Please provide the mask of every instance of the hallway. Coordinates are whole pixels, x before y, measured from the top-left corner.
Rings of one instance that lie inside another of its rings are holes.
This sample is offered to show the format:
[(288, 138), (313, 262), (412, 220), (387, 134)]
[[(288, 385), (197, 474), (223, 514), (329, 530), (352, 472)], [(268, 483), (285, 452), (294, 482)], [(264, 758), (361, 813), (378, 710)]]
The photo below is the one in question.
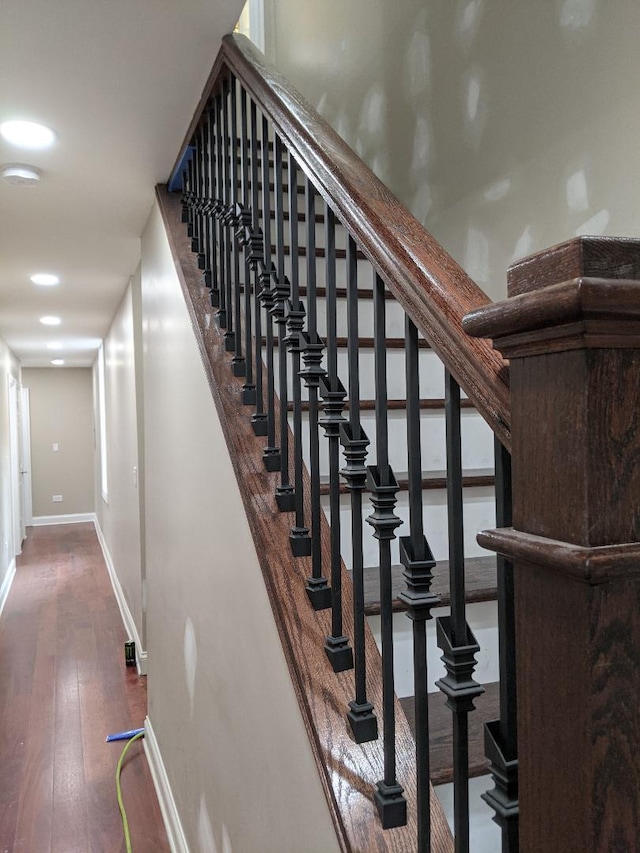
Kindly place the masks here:
[[(18, 559), (16, 576), (0, 621), (0, 759), (3, 769), (0, 781), (0, 853), (118, 853), (125, 850), (122, 826), (116, 799), (115, 768), (124, 743), (104, 743), (107, 733), (143, 726), (146, 710), (146, 683), (133, 668), (125, 668), (123, 644), (126, 638), (93, 524), (79, 524), (29, 528), (22, 555)], [(128, 816), (134, 853), (162, 853), (169, 848), (142, 743), (133, 744), (122, 771), (123, 797)]]

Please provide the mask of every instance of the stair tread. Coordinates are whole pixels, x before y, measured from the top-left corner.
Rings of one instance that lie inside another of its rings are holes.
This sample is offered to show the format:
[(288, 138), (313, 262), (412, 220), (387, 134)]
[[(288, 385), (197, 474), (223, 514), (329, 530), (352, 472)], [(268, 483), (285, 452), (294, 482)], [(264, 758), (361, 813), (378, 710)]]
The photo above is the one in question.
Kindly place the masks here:
[[(453, 781), (452, 752), (452, 713), (446, 706), (446, 696), (439, 691), (429, 695), (430, 761), (430, 772), (431, 780), (434, 785), (444, 784)], [(483, 775), (489, 771), (489, 763), (484, 754), (484, 723), (499, 719), (499, 683), (484, 684), (485, 692), (475, 702), (476, 710), (469, 714), (469, 773), (471, 777)], [(400, 698), (400, 703), (415, 736), (415, 704), (414, 697)]]
[[(462, 483), (463, 487), (493, 486), (495, 481), (494, 468), (475, 468), (462, 470)], [(442, 489), (446, 487), (446, 471), (442, 470), (422, 471), (422, 489)], [(399, 486), (399, 491), (405, 491), (408, 487), (408, 476), (406, 472), (394, 472)], [(322, 476), (320, 490), (323, 495), (329, 494), (329, 484), (327, 476)], [(340, 493), (345, 494), (350, 492), (345, 483), (340, 482)]]
[[(445, 398), (424, 398), (419, 401), (419, 406), (421, 410), (443, 410), (445, 407)], [(389, 411), (402, 410), (406, 410), (406, 398), (400, 399), (391, 399), (387, 400), (387, 408)], [(375, 410), (376, 400), (372, 399), (360, 400), (360, 411), (371, 411)], [(462, 409), (476, 409), (472, 402), (467, 398), (461, 398), (460, 403)], [(309, 410), (309, 404), (306, 400), (302, 402), (302, 411), (305, 412)], [(293, 402), (288, 402), (288, 411), (293, 411)], [(345, 401), (345, 411), (349, 411), (349, 402)], [(319, 409), (322, 410), (324, 406), (322, 399), (319, 403)]]
[[(467, 557), (465, 561), (465, 578), (466, 602), (473, 603), (496, 600), (496, 556)], [(365, 613), (369, 616), (378, 615), (380, 611), (379, 570), (377, 566), (364, 567), (363, 574), (365, 606)], [(431, 590), (440, 597), (442, 606), (447, 606), (450, 600), (449, 593), (449, 560), (441, 560), (436, 562)], [(406, 591), (406, 583), (403, 573), (405, 568), (401, 565), (393, 565), (391, 571), (392, 593), (392, 606), (394, 612), (406, 611), (406, 606), (398, 597), (400, 593)]]
[[(405, 345), (405, 338), (393, 338), (387, 337), (385, 342), (387, 349), (404, 349)], [(361, 337), (359, 340), (359, 349), (374, 349), (374, 339), (371, 337)], [(346, 348), (349, 340), (345, 337), (336, 337), (336, 346), (340, 349)], [(423, 339), (418, 339), (418, 349), (430, 349), (428, 342)], [(278, 347), (278, 339), (274, 338), (274, 347)], [(262, 344), (266, 346), (266, 338), (263, 336)]]
[[(335, 258), (338, 260), (345, 260), (347, 256), (346, 250), (341, 248), (335, 248)], [(324, 247), (317, 247), (315, 249), (315, 258), (325, 258), (326, 255)], [(298, 245), (298, 257), (306, 257), (307, 253), (307, 248), (303, 245)], [(367, 260), (366, 255), (360, 250), (356, 250), (357, 260)], [(285, 256), (290, 256), (291, 252), (291, 248), (288, 244), (283, 247)], [(275, 255), (277, 251), (277, 247), (273, 244), (271, 247), (271, 254)], [(367, 292), (365, 289), (364, 294), (373, 294), (372, 290)], [(391, 294), (389, 298), (394, 298)]]

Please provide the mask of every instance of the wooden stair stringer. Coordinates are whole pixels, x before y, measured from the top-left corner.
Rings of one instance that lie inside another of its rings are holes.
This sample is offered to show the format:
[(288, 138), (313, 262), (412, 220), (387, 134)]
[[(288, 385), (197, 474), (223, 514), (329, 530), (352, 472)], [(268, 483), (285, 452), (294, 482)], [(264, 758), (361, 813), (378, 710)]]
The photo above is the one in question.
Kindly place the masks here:
[[(323, 652), (324, 639), (330, 630), (330, 611), (313, 612), (303, 588), (310, 573), (310, 558), (293, 558), (288, 544), (292, 515), (279, 513), (273, 496), (278, 475), (266, 473), (262, 459), (263, 441), (254, 436), (250, 420), (250, 410), (241, 403), (242, 380), (232, 376), (222, 335), (212, 318), (210, 299), (181, 218), (181, 201), (163, 186), (157, 186), (156, 195), (177, 272), (238, 482), (290, 673), (341, 848), (346, 853), (401, 853), (414, 849), (417, 835), (415, 753), (414, 739), (400, 703), (396, 700), (398, 782), (404, 786), (408, 804), (408, 824), (391, 830), (382, 830), (372, 798), (377, 781), (384, 777), (381, 741), (357, 746), (348, 736), (345, 716), (349, 701), (353, 698), (353, 673), (334, 674)], [(432, 853), (453, 853), (453, 840), (441, 806), (431, 790)], [(343, 566), (344, 633), (353, 636), (352, 584)], [(377, 666), (368, 676), (369, 698), (379, 710), (382, 706), (381, 677)], [(372, 633), (366, 628), (367, 660), (380, 660)], [(324, 553), (329, 553), (329, 527), (322, 516)], [(309, 478), (305, 471), (305, 501), (309, 502)]]

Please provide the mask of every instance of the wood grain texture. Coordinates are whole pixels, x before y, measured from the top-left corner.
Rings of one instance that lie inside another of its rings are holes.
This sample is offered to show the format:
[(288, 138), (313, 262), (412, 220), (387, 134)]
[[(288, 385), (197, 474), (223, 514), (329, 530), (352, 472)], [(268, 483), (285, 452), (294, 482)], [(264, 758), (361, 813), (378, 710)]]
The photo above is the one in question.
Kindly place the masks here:
[[(488, 486), (493, 486), (495, 481), (494, 469), (465, 469), (462, 473), (462, 484), (464, 488)], [(421, 485), (423, 490), (438, 490), (445, 489), (447, 485), (447, 479), (446, 471), (424, 471)], [(395, 473), (396, 480), (401, 491), (407, 490), (409, 485), (408, 474), (403, 472)], [(321, 494), (329, 494), (329, 484), (326, 477), (321, 477)], [(341, 494), (349, 494), (349, 488), (341, 480), (339, 490)]]
[[(453, 781), (453, 735), (452, 712), (446, 705), (446, 697), (440, 692), (429, 694), (430, 765), (430, 777), (433, 785), (445, 784)], [(499, 702), (499, 683), (483, 684), (485, 692), (475, 700), (475, 710), (469, 713), (469, 777), (481, 776), (489, 772), (489, 763), (484, 754), (484, 724), (498, 719), (500, 715)], [(415, 706), (414, 697), (407, 697), (400, 700), (412, 730), (415, 732)]]
[[(496, 599), (496, 561), (493, 556), (469, 558), (465, 559), (465, 590), (467, 603), (490, 601)], [(379, 615), (380, 608), (379, 567), (364, 567), (364, 594), (366, 615)], [(440, 597), (442, 607), (450, 603), (449, 560), (442, 560), (437, 562), (433, 572), (432, 592)], [(403, 575), (404, 569), (403, 565), (393, 565), (391, 572), (393, 612), (406, 612), (407, 605), (397, 597), (406, 590), (406, 581)]]
[[(444, 398), (424, 398), (419, 401), (419, 409), (426, 411), (437, 411), (444, 410), (445, 404)], [(388, 411), (404, 411), (406, 408), (406, 399), (387, 399), (386, 406)], [(376, 400), (360, 400), (359, 407), (361, 411), (375, 411)], [(464, 398), (460, 400), (460, 409), (474, 409), (473, 405), (470, 400)], [(301, 411), (308, 411), (309, 407), (308, 401), (301, 401)], [(324, 402), (320, 401), (318, 408), (320, 412), (324, 409)], [(349, 411), (349, 404), (347, 400), (343, 411)], [(293, 411), (293, 404), (288, 402), (288, 411)]]
[[(0, 624), (0, 668), (2, 729), (0, 743), (3, 771), (0, 781), (0, 850), (27, 853), (124, 853), (124, 836), (115, 793), (115, 768), (123, 744), (105, 744), (105, 734), (142, 725), (146, 712), (146, 682), (125, 666), (123, 645), (126, 637), (92, 523), (31, 528), (18, 562), (16, 576)], [(134, 746), (122, 774), (123, 796), (128, 810), (133, 847), (136, 853), (168, 853), (169, 847), (146, 759)]]
[(640, 284), (633, 280), (613, 280), (582, 277), (540, 290), (534, 290), (471, 312), (463, 321), (463, 327), (470, 335), (492, 338), (497, 349), (510, 358), (587, 348), (627, 348), (640, 346)]
[(539, 567), (551, 569), (568, 577), (592, 585), (597, 585), (608, 581), (615, 577), (622, 578), (640, 574), (640, 543), (634, 542), (618, 545), (594, 547), (585, 547), (543, 537), (508, 528), (498, 530), (482, 531), (477, 536), (478, 543), (486, 549), (503, 555), (511, 560), (519, 560), (534, 564)]
[[(638, 849), (640, 826), (640, 715), (637, 710), (640, 686), (640, 576), (637, 563), (640, 538), (640, 348), (640, 285), (627, 279), (579, 279), (537, 290), (534, 260), (522, 272), (529, 291), (490, 309), (479, 322), (502, 350), (511, 354), (513, 453), (513, 531), (496, 531), (494, 544), (515, 558), (520, 822), (520, 853), (621, 853)], [(575, 262), (576, 243), (557, 252), (561, 277)], [(554, 279), (551, 259), (541, 253), (541, 285)], [(626, 262), (614, 266), (614, 274), (629, 274)], [(634, 254), (640, 252), (640, 245), (622, 247)]]
[(640, 240), (606, 237), (581, 236), (562, 243), (523, 259), (512, 265), (508, 272), (508, 295), (512, 297), (523, 293), (541, 289), (576, 278), (585, 277), (616, 279), (640, 279)]
[[(220, 329), (210, 319), (211, 305), (181, 220), (180, 200), (158, 186), (157, 197), (205, 369), (228, 446), (294, 686), (341, 847), (346, 851), (384, 851), (402, 853), (416, 849), (415, 745), (406, 719), (397, 703), (398, 743), (398, 777), (407, 794), (409, 821), (406, 827), (382, 831), (373, 804), (373, 787), (383, 776), (383, 762), (380, 742), (357, 745), (348, 737), (344, 716), (352, 696), (354, 676), (350, 672), (334, 675), (323, 652), (323, 642), (330, 629), (330, 612), (311, 610), (304, 587), (311, 570), (309, 558), (292, 558), (289, 545), (290, 516), (278, 513), (274, 498), (277, 475), (266, 473), (262, 459), (263, 442), (252, 433), (250, 409), (240, 404), (242, 381), (232, 376)], [(432, 795), (433, 853), (453, 850), (450, 832), (436, 797)], [(371, 634), (367, 631), (367, 654), (372, 664), (368, 680), (369, 695), (377, 708), (381, 708), (381, 683), (378, 652)], [(353, 633), (351, 585), (343, 567), (343, 595), (346, 633)], [(329, 554), (328, 526), (324, 523), (322, 537), (324, 554)], [(305, 499), (309, 494), (309, 480), (305, 475)]]
[(486, 341), (469, 340), (462, 328), (462, 317), (490, 301), (486, 295), (310, 105), (265, 60), (263, 55), (243, 36), (230, 35), (225, 37), (177, 161), (179, 163), (210, 97), (221, 84), (226, 69), (238, 77), (319, 193), (333, 209), (364, 254), (505, 446), (510, 448), (510, 421), (507, 365)]
[[(404, 349), (405, 345), (405, 338), (386, 338), (385, 345), (387, 349)], [(374, 339), (371, 337), (360, 337), (358, 340), (358, 345), (360, 349), (374, 349)], [(346, 337), (336, 337), (336, 345), (340, 350), (347, 347), (348, 341)], [(428, 342), (423, 339), (419, 339), (418, 344), (418, 349), (430, 349)], [(276, 350), (280, 344), (276, 338), (273, 343)], [(267, 342), (263, 337), (263, 343)]]

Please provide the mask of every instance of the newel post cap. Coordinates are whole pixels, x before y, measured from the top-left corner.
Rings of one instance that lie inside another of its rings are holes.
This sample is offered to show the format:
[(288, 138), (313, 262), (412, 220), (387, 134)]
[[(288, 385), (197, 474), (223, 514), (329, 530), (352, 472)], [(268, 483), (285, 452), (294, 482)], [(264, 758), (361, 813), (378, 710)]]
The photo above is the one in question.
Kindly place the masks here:
[(579, 237), (517, 262), (509, 269), (508, 278), (510, 298), (473, 311), (463, 319), (463, 328), (471, 336), (493, 339), (495, 348), (508, 358), (579, 349), (600, 348), (640, 348), (640, 239)]

